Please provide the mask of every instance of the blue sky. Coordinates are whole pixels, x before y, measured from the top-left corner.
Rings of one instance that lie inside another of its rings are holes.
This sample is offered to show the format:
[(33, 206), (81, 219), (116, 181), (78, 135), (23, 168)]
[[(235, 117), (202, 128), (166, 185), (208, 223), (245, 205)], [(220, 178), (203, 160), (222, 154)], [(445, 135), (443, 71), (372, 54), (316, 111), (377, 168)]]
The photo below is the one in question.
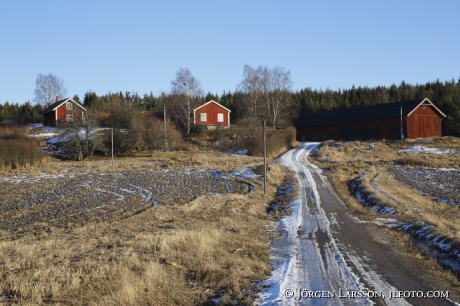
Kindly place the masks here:
[(460, 1), (305, 1), (198, 1), (84, 1), (42, 0), (38, 1), (0, 0), (0, 102), (21, 103), (34, 99), (35, 81), (38, 73), (53, 73), (64, 80), (69, 96), (77, 94), (82, 98), (89, 89), (100, 95), (112, 91), (135, 91), (140, 94), (170, 92), (171, 83), (180, 67), (188, 68), (200, 82), (204, 91), (221, 94), (225, 90), (234, 91), (241, 80), (244, 65), (273, 67), (277, 65), (290, 70), (293, 82), (293, 91), (307, 87), (331, 89), (398, 84), (403, 80), (407, 83), (424, 83), (438, 78), (442, 81), (460, 78)]

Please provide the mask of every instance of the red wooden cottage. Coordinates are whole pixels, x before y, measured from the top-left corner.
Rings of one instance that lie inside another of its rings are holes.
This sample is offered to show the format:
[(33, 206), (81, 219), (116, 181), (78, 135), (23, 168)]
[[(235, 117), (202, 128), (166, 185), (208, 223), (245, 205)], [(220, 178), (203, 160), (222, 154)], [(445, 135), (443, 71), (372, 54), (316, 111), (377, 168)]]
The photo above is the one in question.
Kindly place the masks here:
[(218, 103), (212, 100), (194, 109), (194, 125), (205, 125), (211, 129), (221, 127), (226, 128), (230, 127), (230, 113), (231, 111)]
[(83, 122), (84, 120), (84, 114), (86, 111), (86, 109), (80, 105), (80, 104), (69, 98), (60, 100), (60, 97), (56, 97), (56, 102), (52, 104), (41, 112), (43, 116), (43, 126), (54, 126), (65, 123), (76, 121)]
[(441, 127), (441, 120), (446, 117), (428, 98), (415, 100), (375, 105), (346, 109), (315, 113), (311, 115), (297, 125), (297, 139), (303, 141), (320, 141), (332, 139), (337, 140), (356, 140), (401, 139), (401, 127), (402, 129), (403, 137), (413, 139), (417, 138), (436, 137), (442, 136)]

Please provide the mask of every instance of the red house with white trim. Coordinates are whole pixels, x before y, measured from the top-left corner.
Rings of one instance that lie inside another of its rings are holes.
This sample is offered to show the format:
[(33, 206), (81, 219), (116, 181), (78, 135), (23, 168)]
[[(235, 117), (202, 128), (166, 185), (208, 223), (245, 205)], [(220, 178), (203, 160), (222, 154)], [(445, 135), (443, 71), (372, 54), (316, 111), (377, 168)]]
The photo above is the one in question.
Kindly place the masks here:
[(86, 109), (80, 105), (80, 104), (69, 98), (63, 99), (61, 101), (60, 97), (56, 97), (56, 102), (52, 104), (41, 112), (40, 114), (43, 115), (43, 126), (55, 126), (59, 124), (71, 122), (75, 121), (84, 122), (84, 114), (86, 111)]
[(226, 128), (230, 127), (230, 115), (231, 111), (218, 103), (212, 100), (194, 109), (194, 125), (205, 125), (209, 127), (207, 128), (213, 129), (221, 127)]

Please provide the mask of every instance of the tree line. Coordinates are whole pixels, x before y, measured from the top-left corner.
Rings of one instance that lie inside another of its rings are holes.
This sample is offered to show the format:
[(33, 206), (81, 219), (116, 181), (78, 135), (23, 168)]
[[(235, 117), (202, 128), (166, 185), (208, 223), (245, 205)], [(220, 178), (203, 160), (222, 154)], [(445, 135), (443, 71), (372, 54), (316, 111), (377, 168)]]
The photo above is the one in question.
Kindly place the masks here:
[[(299, 91), (291, 90), (292, 81), (289, 70), (281, 67), (270, 68), (265, 66), (253, 67), (245, 65), (243, 71), (243, 78), (234, 91), (224, 91), (221, 95), (209, 92), (205, 95), (198, 79), (194, 77), (188, 69), (182, 68), (176, 73), (176, 77), (171, 83), (171, 91), (162, 93), (156, 96), (152, 93), (141, 95), (132, 91), (111, 92), (100, 95), (92, 91), (87, 91), (82, 100), (76, 95), (72, 99), (82, 103), (84, 107), (98, 109), (100, 119), (105, 119), (117, 109), (135, 109), (152, 114), (159, 118), (168, 121), (174, 116), (180, 121), (185, 130), (190, 131), (192, 127), (191, 111), (197, 106), (210, 100), (214, 100), (232, 111), (232, 122), (252, 128), (260, 126), (263, 119), (274, 128), (283, 127), (296, 124), (312, 113), (331, 110), (417, 99), (428, 98), (443, 112), (448, 116), (443, 122), (443, 135), (460, 136), (460, 79), (441, 82), (439, 79), (433, 82), (412, 85), (403, 81), (398, 85), (370, 87), (353, 87), (349, 89), (314, 89), (307, 87)], [(0, 106), (0, 121), (13, 119), (21, 123), (39, 122), (40, 118), (39, 112), (46, 106), (53, 102), (55, 95), (66, 92), (62, 80), (51, 74), (45, 76), (40, 74), (37, 78), (36, 100), (39, 104), (32, 106), (28, 101), (23, 105), (6, 103)], [(53, 93), (40, 93), (50, 81), (55, 83)]]
[(427, 98), (431, 100), (443, 113), (447, 115), (446, 119), (442, 121), (443, 127), (443, 135), (460, 136), (460, 79), (442, 82), (438, 79), (437, 81), (414, 85), (408, 84), (403, 81), (398, 85), (394, 84), (388, 87), (383, 86), (379, 86), (371, 88), (367, 87), (356, 87), (354, 86), (350, 89), (340, 89), (335, 91), (328, 88), (326, 90), (306, 88), (292, 94), (294, 103), (299, 109), (299, 115), (295, 122), (299, 122), (309, 115), (316, 112), (364, 106)]

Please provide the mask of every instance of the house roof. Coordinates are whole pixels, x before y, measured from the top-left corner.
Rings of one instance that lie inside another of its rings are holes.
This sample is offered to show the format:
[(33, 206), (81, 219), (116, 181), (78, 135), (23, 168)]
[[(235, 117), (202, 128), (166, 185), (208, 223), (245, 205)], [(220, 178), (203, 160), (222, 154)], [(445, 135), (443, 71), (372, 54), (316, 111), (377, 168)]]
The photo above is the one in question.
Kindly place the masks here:
[(328, 111), (315, 113), (310, 115), (297, 125), (297, 128), (345, 123), (364, 121), (393, 118), (400, 117), (401, 112), (400, 108), (402, 107), (404, 117), (409, 116), (420, 104), (433, 106), (435, 110), (439, 113), (441, 117), (446, 117), (429, 99), (425, 98), (426, 99), (421, 99), (374, 105), (353, 108)]
[(210, 103), (213, 103), (226, 110), (229, 112), (230, 112), (232, 111), (226, 108), (220, 104), (214, 101), (215, 100), (211, 100), (207, 102), (206, 103), (201, 105), (194, 109), (195, 112), (196, 110), (205, 106)]
[(81, 105), (70, 98), (65, 98), (67, 99), (64, 99), (57, 101), (46, 108), (39, 114), (43, 114), (51, 112), (55, 110), (59, 107), (65, 103), (69, 101), (72, 102), (81, 108), (85, 111), (87, 110), (83, 107)]

